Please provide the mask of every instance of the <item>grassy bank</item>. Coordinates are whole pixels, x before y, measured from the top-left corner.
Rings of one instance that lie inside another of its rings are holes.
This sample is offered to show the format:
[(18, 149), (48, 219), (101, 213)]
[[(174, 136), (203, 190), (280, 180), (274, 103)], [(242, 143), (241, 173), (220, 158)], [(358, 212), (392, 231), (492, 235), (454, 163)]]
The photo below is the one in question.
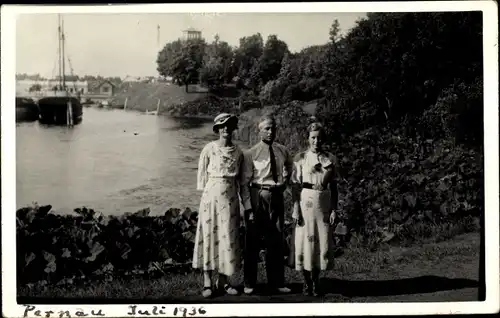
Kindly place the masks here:
[[(407, 247), (385, 245), (375, 252), (369, 252), (365, 248), (353, 246), (337, 257), (334, 270), (325, 272), (322, 279), (327, 293), (320, 301), (331, 302), (430, 301), (472, 301), (477, 299), (479, 239), (479, 235), (475, 233), (456, 236), (451, 240), (436, 242), (434, 238), (425, 240), (419, 245)], [(112, 280), (93, 280), (77, 285), (55, 286), (50, 287), (38, 285), (21, 287), (18, 292), (19, 302), (32, 304), (43, 303), (114, 303), (129, 303), (131, 299), (140, 303), (162, 303), (207, 302), (200, 297), (201, 283), (201, 273), (187, 271), (152, 277), (116, 277)], [(319, 300), (300, 295), (302, 279), (296, 271), (286, 268), (286, 279), (294, 292), (290, 295), (272, 295), (265, 287), (265, 272), (263, 266), (259, 266), (259, 294), (254, 296), (222, 296), (209, 301), (214, 302), (310, 302)], [(241, 273), (232, 278), (232, 283), (241, 287), (242, 277)]]
[(149, 112), (158, 110), (160, 114), (164, 114), (175, 117), (212, 117), (222, 112), (239, 113), (248, 109), (260, 106), (260, 102), (255, 99), (239, 97), (240, 92), (231, 86), (215, 91), (209, 91), (205, 88), (194, 84), (188, 86), (188, 91), (186, 91), (184, 86), (179, 86), (174, 84), (158, 83), (124, 83), (119, 87), (117, 92), (110, 102), (110, 108), (123, 109), (126, 101), (126, 109), (144, 112)]
[(117, 92), (111, 101), (111, 107), (123, 109), (126, 100), (127, 104), (127, 109), (144, 112), (149, 111), (156, 111), (158, 106), (158, 100), (160, 103), (160, 113), (165, 113), (171, 105), (181, 105), (207, 96), (207, 92), (201, 89), (196, 85), (189, 85), (187, 93), (184, 87), (171, 84), (161, 83), (124, 83), (119, 87)]

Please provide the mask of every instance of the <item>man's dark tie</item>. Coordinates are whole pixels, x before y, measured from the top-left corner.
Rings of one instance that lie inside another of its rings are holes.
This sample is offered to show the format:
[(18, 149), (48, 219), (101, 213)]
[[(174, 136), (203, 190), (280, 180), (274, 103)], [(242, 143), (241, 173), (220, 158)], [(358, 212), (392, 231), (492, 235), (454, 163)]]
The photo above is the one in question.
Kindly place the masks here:
[(278, 178), (276, 164), (276, 160), (272, 146), (273, 145), (269, 145), (270, 158), (271, 170), (272, 176), (275, 183), (278, 183)]

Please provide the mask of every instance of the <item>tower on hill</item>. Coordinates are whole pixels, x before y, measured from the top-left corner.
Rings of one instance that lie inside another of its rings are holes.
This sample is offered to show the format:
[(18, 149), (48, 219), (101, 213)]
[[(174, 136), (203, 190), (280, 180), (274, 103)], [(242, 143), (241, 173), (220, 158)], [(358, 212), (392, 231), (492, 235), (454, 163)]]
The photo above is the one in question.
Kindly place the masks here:
[(193, 28), (189, 28), (189, 29), (183, 31), (183, 39), (186, 40), (198, 40), (202, 38), (202, 32)]

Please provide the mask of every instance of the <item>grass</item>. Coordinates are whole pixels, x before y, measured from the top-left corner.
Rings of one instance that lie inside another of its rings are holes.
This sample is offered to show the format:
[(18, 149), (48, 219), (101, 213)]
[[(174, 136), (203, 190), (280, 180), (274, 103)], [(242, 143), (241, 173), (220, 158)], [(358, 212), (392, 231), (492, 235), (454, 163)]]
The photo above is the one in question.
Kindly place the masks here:
[(170, 105), (183, 103), (196, 100), (206, 95), (207, 93), (199, 89), (197, 85), (190, 85), (189, 91), (186, 94), (184, 86), (179, 86), (174, 84), (156, 83), (128, 83), (122, 85), (117, 93), (113, 98), (113, 104), (123, 107), (126, 98), (128, 98), (127, 105), (127, 109), (139, 111), (153, 111), (157, 109), (157, 103), (160, 98), (160, 112), (166, 109)]
[[(431, 241), (410, 247), (397, 247), (385, 245), (376, 252), (370, 252), (360, 246), (346, 249), (344, 254), (338, 257), (333, 270), (324, 273), (322, 278), (327, 294), (320, 299), (302, 296), (300, 292), (302, 279), (299, 273), (289, 268), (286, 269), (286, 281), (292, 289), (292, 295), (272, 295), (265, 287), (265, 271), (263, 265), (259, 265), (259, 294), (251, 296), (221, 296), (207, 301), (210, 302), (359, 302), (404, 301), (472, 301), (477, 300), (478, 283), (479, 233), (469, 233), (455, 237), (451, 240), (436, 242)], [(131, 302), (150, 303), (174, 303), (207, 302), (199, 294), (202, 286), (201, 274), (196, 272), (181, 274), (174, 274), (156, 279), (133, 278), (110, 281), (90, 281), (78, 286), (66, 286), (23, 288), (18, 291), (18, 302), (35, 304), (40, 303), (127, 303)], [(232, 278), (233, 283), (241, 288), (242, 272)]]

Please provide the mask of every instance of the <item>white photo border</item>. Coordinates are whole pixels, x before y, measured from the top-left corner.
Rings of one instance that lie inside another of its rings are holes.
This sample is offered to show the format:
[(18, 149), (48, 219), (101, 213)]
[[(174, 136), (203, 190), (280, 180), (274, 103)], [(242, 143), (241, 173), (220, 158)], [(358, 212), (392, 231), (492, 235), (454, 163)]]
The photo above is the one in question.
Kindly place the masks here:
[[(392, 303), (324, 303), (320, 306), (316, 303), (276, 304), (222, 304), (178, 305), (186, 308), (203, 307), (208, 317), (233, 316), (269, 316), (350, 315), (409, 315), (463, 313), (494, 313), (499, 311), (499, 221), (498, 100), (498, 8), (495, 1), (421, 1), (415, 2), (313, 3), (290, 3), (164, 4), (74, 6), (1, 6), (1, 121), (2, 243), (2, 290), (3, 316), (8, 317), (23, 317), (26, 307), (17, 303), (15, 254), (16, 250), (15, 214), (16, 206), (15, 114), (14, 116), (16, 48), (16, 16), (20, 14), (55, 13), (182, 13), (191, 12), (195, 13), (266, 12), (280, 13), (301, 12), (409, 12), (456, 11), (482, 11), (483, 18), (484, 94), (484, 166), (485, 195), (486, 281), (486, 301), (462, 302)], [(99, 310), (108, 317), (125, 317), (129, 311), (129, 305), (36, 305), (36, 309), (43, 311), (50, 310), (57, 312), (61, 310), (73, 312), (81, 310), (93, 317), (91, 310), (96, 314)], [(176, 305), (157, 304), (159, 308), (164, 307), (165, 314), (155, 316), (174, 317), (173, 311)], [(138, 309), (150, 309), (155, 305), (138, 305)], [(34, 310), (27, 315), (33, 317)]]

